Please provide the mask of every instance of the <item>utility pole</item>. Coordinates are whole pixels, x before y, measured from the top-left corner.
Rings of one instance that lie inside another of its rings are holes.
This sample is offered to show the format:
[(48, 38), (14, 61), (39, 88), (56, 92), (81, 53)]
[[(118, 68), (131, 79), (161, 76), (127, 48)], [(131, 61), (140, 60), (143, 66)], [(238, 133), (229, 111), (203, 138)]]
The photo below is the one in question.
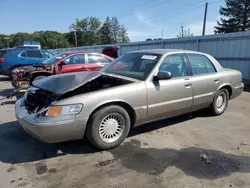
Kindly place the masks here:
[(162, 28), (162, 48), (164, 48), (164, 47), (163, 34), (163, 33), (164, 32)]
[(5, 37), (5, 39), (7, 43), (7, 48), (9, 48), (9, 40), (10, 38), (9, 37)]
[(206, 26), (207, 16), (208, 2), (206, 2), (205, 7), (205, 12), (204, 16), (203, 29), (202, 36), (206, 35), (205, 34)]
[(182, 23), (181, 24), (181, 37), (184, 37), (184, 27)]
[(77, 48), (77, 39), (76, 30), (74, 30), (75, 40), (75, 45)]

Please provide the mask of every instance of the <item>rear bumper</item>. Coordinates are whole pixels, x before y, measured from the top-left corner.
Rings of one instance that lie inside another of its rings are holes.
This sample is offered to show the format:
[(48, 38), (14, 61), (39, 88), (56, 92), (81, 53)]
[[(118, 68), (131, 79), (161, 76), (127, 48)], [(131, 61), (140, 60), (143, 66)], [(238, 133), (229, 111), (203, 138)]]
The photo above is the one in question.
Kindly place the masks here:
[(55, 143), (67, 141), (72, 140), (82, 139), (83, 138), (88, 119), (88, 117), (86, 118), (78, 118), (77, 119), (75, 115), (56, 117), (50, 117), (38, 116), (35, 114), (28, 114), (23, 105), (23, 99), (21, 99), (16, 102), (15, 108), (15, 112), (17, 120), (21, 125), (26, 132), (37, 139), (47, 143)]
[(241, 85), (237, 86), (232, 89), (232, 94), (230, 99), (233, 99), (237, 97), (242, 94), (244, 88), (244, 84), (242, 82)]

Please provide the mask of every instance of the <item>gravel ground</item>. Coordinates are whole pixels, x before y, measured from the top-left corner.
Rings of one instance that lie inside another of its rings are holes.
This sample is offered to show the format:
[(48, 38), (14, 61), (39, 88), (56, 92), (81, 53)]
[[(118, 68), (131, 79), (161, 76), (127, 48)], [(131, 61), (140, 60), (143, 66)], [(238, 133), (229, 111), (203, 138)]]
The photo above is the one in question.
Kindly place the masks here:
[[(3, 100), (0, 107), (0, 188), (22, 187), (48, 188), (117, 187), (121, 188), (129, 187), (133, 188), (138, 187), (167, 187), (171, 188), (218, 187), (222, 188), (233, 187), (250, 188), (250, 110), (250, 93), (246, 91), (240, 97), (231, 101), (226, 112), (221, 117), (209, 117), (204, 111), (145, 125), (134, 129), (124, 143), (119, 147), (109, 151), (101, 152), (95, 149), (85, 140), (56, 144), (43, 144), (25, 133), (16, 121), (14, 114), (14, 107), (15, 99), (7, 99)], [(11, 85), (7, 78), (0, 76), (0, 98), (6, 96), (12, 92)]]

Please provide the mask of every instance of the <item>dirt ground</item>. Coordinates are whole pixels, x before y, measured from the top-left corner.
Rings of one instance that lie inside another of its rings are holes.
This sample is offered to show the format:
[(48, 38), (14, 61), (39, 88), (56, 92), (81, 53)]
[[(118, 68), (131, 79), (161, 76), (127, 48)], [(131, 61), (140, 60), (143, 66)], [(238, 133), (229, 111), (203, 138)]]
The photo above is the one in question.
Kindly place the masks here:
[[(0, 188), (22, 187), (27, 188), (62, 188), (105, 187), (109, 188), (116, 187), (122, 188), (129, 187), (133, 188), (137, 187), (146, 188), (152, 187), (177, 188), (215, 187), (226, 188), (231, 187), (250, 188), (250, 93), (246, 91), (240, 97), (231, 101), (226, 112), (221, 117), (209, 117), (204, 111), (145, 125), (134, 129), (124, 143), (119, 147), (109, 151), (101, 152), (95, 149), (85, 140), (56, 144), (43, 144), (25, 133), (16, 121), (14, 114), (14, 107), (15, 99), (7, 99), (3, 100), (0, 107)], [(10, 82), (4, 77), (0, 77), (0, 98), (6, 96), (12, 92)]]

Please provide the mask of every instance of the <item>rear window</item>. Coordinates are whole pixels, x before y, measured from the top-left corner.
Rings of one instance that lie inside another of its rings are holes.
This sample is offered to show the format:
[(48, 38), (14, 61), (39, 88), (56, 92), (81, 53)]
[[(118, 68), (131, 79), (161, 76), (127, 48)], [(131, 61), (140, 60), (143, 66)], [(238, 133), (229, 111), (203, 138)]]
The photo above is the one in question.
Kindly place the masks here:
[(6, 56), (4, 57), (9, 56), (18, 52), (18, 50), (2, 50), (4, 51), (0, 51), (0, 57), (3, 57)]

